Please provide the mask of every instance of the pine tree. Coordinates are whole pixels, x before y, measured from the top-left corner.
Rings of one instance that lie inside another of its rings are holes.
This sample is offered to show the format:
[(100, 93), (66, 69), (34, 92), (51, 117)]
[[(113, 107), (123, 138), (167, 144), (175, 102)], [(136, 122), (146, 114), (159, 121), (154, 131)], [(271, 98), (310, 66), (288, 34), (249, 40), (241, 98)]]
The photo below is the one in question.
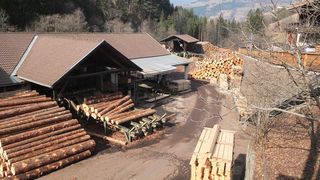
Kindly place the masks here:
[(264, 20), (262, 11), (259, 8), (255, 10), (250, 10), (247, 16), (247, 26), (250, 32), (252, 32), (254, 34), (264, 34)]

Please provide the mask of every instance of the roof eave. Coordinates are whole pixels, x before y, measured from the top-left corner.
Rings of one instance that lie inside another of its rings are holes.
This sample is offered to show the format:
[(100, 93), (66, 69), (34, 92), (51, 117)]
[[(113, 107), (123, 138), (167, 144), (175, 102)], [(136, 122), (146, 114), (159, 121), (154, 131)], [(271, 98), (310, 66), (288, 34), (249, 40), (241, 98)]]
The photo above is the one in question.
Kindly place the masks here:
[(46, 87), (51, 89), (54, 87), (51, 85), (46, 84), (36, 81), (32, 80), (28, 78), (23, 77), (18, 75), (16, 75), (17, 77), (23, 80), (36, 84)]

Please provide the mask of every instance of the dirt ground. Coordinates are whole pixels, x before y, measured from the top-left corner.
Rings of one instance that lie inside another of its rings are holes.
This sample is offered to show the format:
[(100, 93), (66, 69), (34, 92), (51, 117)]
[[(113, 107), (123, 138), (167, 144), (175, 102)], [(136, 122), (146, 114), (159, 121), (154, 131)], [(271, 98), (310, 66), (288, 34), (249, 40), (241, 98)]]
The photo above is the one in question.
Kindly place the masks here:
[[(315, 135), (315, 144), (313, 148), (311, 148), (311, 139), (308, 130), (310, 125), (308, 120), (295, 116), (286, 114), (282, 114), (274, 120), (274, 125), (268, 134), (268, 136), (265, 150), (263, 151), (261, 144), (256, 144), (256, 158), (255, 179), (263, 179), (263, 175), (267, 175), (269, 179), (320, 179), (320, 158), (319, 154), (320, 146), (320, 130), (317, 131)], [(265, 155), (265, 167), (263, 166), (262, 153)]]
[(187, 94), (172, 97), (156, 108), (161, 112), (166, 111), (172, 113), (176, 113), (176, 120), (173, 121), (174, 126), (166, 128), (160, 137), (150, 142), (142, 144), (137, 147), (127, 148), (110, 147), (100, 151), (92, 157), (40, 178), (44, 180), (59, 179), (87, 179), (104, 180), (108, 179), (116, 180), (131, 179), (129, 180), (151, 179), (155, 180), (170, 179), (190, 179), (190, 169), (189, 162), (203, 127), (211, 127), (215, 124), (220, 124), (222, 128), (237, 131), (235, 141), (236, 141), (234, 157), (237, 163), (236, 173), (239, 179), (245, 161), (244, 157), (247, 149), (248, 137), (241, 131), (238, 120), (238, 114), (233, 104), (233, 100), (231, 95), (219, 92), (214, 86), (201, 82), (192, 81), (193, 91)]

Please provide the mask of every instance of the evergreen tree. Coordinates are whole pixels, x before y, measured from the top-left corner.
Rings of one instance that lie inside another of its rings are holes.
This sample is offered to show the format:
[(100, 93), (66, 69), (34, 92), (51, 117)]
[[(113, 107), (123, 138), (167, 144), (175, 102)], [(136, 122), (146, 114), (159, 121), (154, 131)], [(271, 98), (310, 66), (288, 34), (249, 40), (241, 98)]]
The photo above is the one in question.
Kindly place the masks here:
[(250, 10), (247, 16), (247, 26), (250, 32), (252, 32), (254, 34), (264, 34), (264, 19), (262, 11), (259, 8), (255, 10)]

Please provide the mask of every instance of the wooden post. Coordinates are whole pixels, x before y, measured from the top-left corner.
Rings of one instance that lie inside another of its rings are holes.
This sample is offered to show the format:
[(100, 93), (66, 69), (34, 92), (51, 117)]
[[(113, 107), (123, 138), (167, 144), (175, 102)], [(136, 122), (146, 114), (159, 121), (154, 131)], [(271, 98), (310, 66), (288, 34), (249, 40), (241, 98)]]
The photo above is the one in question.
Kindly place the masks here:
[(184, 79), (187, 80), (188, 80), (189, 68), (189, 64), (185, 64), (184, 67)]

